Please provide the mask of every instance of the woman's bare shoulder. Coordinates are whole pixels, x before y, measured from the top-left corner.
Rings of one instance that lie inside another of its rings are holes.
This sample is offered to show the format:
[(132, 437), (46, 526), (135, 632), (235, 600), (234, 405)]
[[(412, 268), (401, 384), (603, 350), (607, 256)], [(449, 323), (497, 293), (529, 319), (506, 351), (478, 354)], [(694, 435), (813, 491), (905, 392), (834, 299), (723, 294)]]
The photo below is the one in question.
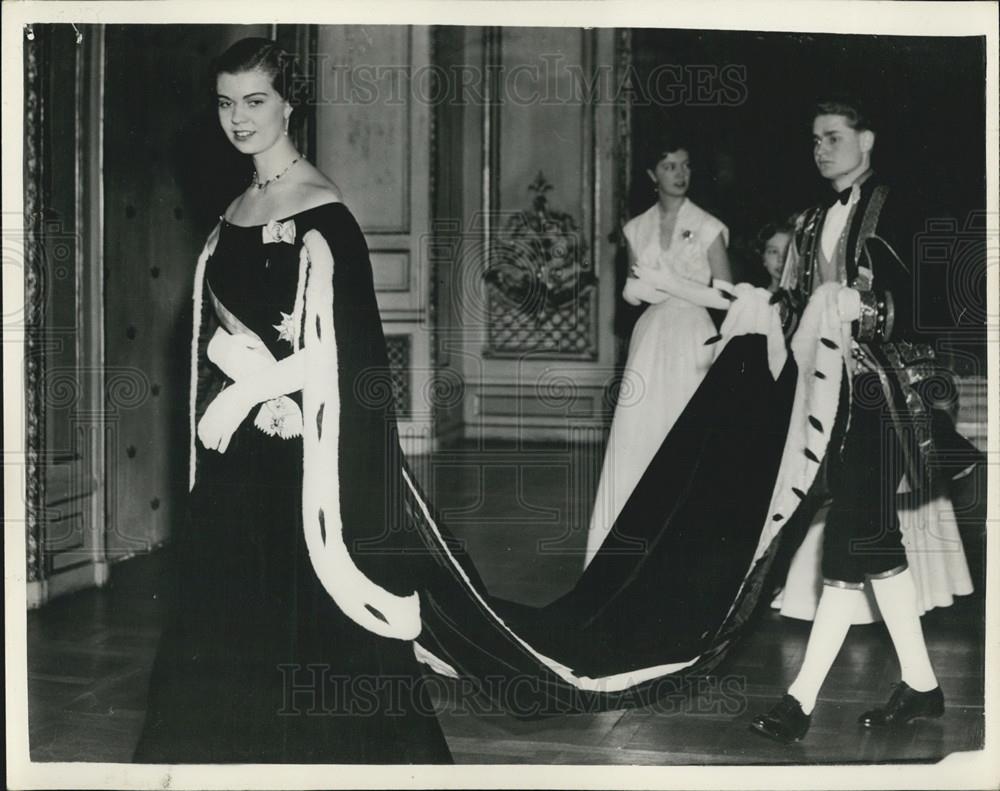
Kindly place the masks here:
[(300, 200), (305, 204), (316, 205), (327, 203), (338, 203), (343, 201), (342, 192), (334, 182), (317, 168), (310, 164), (302, 181), (296, 185)]
[(304, 189), (300, 195), (300, 199), (304, 208), (308, 208), (333, 203), (342, 203), (342, 196), (338, 190), (317, 186)]
[(245, 196), (245, 192), (241, 192), (229, 203), (224, 212), (223, 216), (230, 219), (239, 217)]

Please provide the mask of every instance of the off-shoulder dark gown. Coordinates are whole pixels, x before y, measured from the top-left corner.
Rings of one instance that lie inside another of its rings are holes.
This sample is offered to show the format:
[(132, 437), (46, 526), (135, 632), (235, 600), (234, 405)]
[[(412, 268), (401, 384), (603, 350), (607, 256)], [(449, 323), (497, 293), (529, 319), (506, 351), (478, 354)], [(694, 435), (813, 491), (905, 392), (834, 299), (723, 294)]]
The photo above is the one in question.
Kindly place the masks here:
[[(190, 498), (190, 517), (177, 539), (176, 614), (162, 638), (152, 677), (146, 724), (134, 760), (169, 763), (445, 763), (451, 760), (410, 643), (375, 636), (346, 617), (318, 581), (307, 554), (302, 527), (303, 439), (268, 436), (254, 425), (255, 408), (235, 433), (224, 455), (198, 446), (197, 481)], [(276, 360), (292, 354), (292, 344), (278, 335), (284, 314), (292, 314), (303, 234), (318, 229), (336, 251), (338, 234), (359, 235), (347, 209), (337, 203), (296, 214), (296, 242), (263, 244), (262, 226), (244, 227), (222, 222), (217, 247), (207, 263), (205, 283), (218, 300), (264, 341)]]

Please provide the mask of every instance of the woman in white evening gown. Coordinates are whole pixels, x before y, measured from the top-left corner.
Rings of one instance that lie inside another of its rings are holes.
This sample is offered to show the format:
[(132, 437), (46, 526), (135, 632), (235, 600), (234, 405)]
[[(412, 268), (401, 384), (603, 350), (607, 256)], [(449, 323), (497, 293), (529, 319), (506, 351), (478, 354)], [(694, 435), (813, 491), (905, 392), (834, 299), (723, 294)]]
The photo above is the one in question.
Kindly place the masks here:
[(691, 173), (688, 149), (678, 141), (664, 141), (648, 159), (647, 172), (658, 198), (652, 207), (626, 224), (623, 229), (630, 256), (630, 274), (622, 296), (632, 304), (649, 303), (634, 327), (589, 528), (585, 564), (589, 565), (660, 445), (702, 380), (712, 360), (713, 348), (705, 342), (717, 333), (706, 307), (725, 309), (729, 303), (716, 289), (729, 287), (732, 279), (727, 252), (728, 230), (723, 223), (687, 199)]

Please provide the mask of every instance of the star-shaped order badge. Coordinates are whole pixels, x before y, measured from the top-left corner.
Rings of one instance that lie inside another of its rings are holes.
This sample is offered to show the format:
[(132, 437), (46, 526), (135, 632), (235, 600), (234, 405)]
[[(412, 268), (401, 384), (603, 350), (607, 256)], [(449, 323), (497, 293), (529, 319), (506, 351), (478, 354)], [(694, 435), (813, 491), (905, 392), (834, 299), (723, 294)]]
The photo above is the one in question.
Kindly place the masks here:
[(284, 439), (301, 436), (303, 425), (302, 413), (297, 404), (285, 395), (262, 403), (255, 420), (255, 426), (268, 436), (278, 436)]
[(273, 326), (278, 333), (278, 339), (287, 341), (294, 346), (295, 334), (295, 320), (293, 315), (279, 310), (282, 318), (280, 323)]

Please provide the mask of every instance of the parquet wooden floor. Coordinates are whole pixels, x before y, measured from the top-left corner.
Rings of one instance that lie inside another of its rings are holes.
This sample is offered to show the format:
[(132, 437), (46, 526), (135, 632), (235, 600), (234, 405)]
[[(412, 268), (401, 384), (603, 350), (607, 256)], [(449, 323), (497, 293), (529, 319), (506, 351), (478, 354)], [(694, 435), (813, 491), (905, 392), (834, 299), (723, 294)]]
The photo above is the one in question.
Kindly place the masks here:
[[(953, 751), (978, 749), (983, 739), (983, 505), (964, 490), (955, 492), (966, 546), (978, 590), (949, 608), (928, 613), (923, 620), (932, 659), (946, 697), (946, 715), (938, 721), (919, 722), (897, 734), (864, 731), (855, 725), (857, 715), (872, 703), (884, 701), (899, 671), (883, 625), (854, 626), (822, 692), (808, 739), (790, 748), (771, 743), (748, 731), (749, 719), (772, 703), (790, 683), (805, 648), (809, 625), (763, 611), (759, 625), (700, 690), (681, 691), (656, 707), (522, 722), (500, 714), (470, 716), (446, 682), (436, 686), (440, 720), (458, 763), (641, 764), (771, 764), (829, 762), (933, 761)], [(146, 684), (167, 604), (164, 597), (171, 553), (163, 550), (116, 565), (110, 586), (73, 595), (28, 614), (29, 729), (32, 757), (38, 761), (129, 761), (144, 715)], [(430, 496), (456, 534), (466, 542), (489, 587), (499, 595), (535, 604), (550, 600), (572, 585), (580, 563), (585, 535), (568, 526), (585, 523), (600, 461), (593, 449), (550, 445), (519, 448), (501, 445), (486, 451), (464, 446), (420, 461), (416, 466)]]

